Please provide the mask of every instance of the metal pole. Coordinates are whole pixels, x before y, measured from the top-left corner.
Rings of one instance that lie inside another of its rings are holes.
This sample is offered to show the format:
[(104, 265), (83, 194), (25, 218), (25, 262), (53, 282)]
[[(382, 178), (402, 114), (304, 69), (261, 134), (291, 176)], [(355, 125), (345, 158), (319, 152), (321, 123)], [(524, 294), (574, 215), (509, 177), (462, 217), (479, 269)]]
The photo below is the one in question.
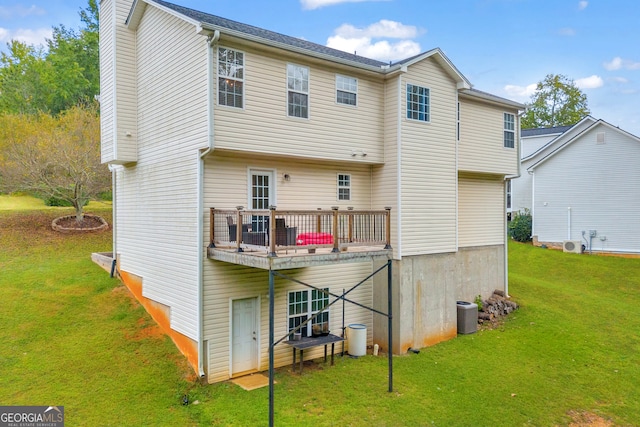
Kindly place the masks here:
[(274, 352), (274, 277), (273, 270), (269, 270), (269, 426), (274, 427)]
[(393, 325), (392, 318), (392, 260), (388, 260), (387, 274), (388, 278), (388, 342), (389, 340), (388, 348), (389, 380), (389, 387), (388, 391), (391, 392), (393, 391), (393, 346), (392, 338), (393, 340), (392, 323)]

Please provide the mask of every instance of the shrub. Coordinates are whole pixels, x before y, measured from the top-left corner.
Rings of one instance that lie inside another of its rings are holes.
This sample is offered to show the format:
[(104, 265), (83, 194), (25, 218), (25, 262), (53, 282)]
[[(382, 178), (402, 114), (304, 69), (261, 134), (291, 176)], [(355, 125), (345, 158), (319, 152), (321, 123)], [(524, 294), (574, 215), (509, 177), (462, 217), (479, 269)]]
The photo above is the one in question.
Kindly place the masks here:
[(515, 212), (508, 226), (509, 234), (513, 240), (520, 242), (527, 242), (531, 241), (532, 229), (532, 217), (529, 210), (526, 209), (522, 212)]

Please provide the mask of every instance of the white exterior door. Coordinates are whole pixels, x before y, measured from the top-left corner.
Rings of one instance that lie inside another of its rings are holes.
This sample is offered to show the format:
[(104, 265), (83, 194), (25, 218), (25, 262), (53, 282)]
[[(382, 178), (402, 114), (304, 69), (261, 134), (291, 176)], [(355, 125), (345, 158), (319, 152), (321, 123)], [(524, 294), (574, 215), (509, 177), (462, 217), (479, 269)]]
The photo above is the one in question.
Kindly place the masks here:
[[(257, 210), (267, 210), (270, 206), (275, 204), (274, 172), (270, 170), (251, 170), (249, 186), (250, 186), (250, 198), (249, 203), (250, 209)], [(252, 230), (255, 232), (261, 232), (266, 231), (268, 224), (268, 217), (264, 216), (254, 216), (252, 219)]]
[(258, 369), (259, 342), (258, 337), (258, 297), (232, 300), (232, 343), (231, 347), (232, 353), (232, 375), (242, 372), (254, 370)]

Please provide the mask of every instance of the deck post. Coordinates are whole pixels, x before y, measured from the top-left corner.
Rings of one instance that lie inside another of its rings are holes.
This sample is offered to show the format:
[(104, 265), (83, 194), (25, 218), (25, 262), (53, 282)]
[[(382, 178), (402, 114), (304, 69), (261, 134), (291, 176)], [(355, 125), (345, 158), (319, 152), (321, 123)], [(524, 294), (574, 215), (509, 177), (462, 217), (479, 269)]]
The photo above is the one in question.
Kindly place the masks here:
[(214, 233), (215, 213), (215, 208), (211, 207), (210, 210), (210, 241), (209, 248), (213, 248), (215, 247), (214, 240), (215, 233)]
[(245, 208), (242, 206), (237, 206), (236, 209), (237, 209), (236, 220), (237, 227), (236, 228), (236, 251), (239, 252), (243, 252), (243, 249), (241, 248), (242, 236), (243, 225), (242, 222), (243, 216), (242, 218), (242, 213), (241, 211)]
[(270, 211), (269, 226), (268, 235), (270, 251), (269, 256), (272, 257), (277, 257), (276, 248), (276, 237), (277, 233), (276, 226), (276, 206), (269, 206)]
[(339, 252), (339, 243), (338, 232), (339, 214), (339, 210), (338, 212), (339, 207), (335, 206), (331, 208), (333, 212), (333, 216), (332, 220), (333, 220), (332, 226), (333, 242), (333, 247), (332, 252), (334, 253)]
[(391, 214), (390, 216), (391, 207), (385, 207), (386, 213), (386, 235), (385, 239), (386, 239), (385, 249), (391, 249)]

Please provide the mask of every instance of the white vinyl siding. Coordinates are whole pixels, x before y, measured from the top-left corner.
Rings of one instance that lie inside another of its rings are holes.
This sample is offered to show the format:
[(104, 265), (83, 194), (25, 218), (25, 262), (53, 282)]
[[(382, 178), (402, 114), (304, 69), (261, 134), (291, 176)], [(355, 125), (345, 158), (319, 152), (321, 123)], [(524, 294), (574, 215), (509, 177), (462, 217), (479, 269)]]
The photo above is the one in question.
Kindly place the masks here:
[[(383, 138), (384, 84), (382, 80), (374, 80), (370, 77), (358, 76), (358, 108), (346, 108), (335, 101), (335, 71), (320, 66), (296, 62), (309, 68), (309, 89), (312, 114), (308, 120), (292, 120), (287, 114), (286, 70), (288, 62), (283, 56), (275, 57), (243, 46), (245, 66), (245, 109), (241, 111), (217, 106), (214, 115), (216, 124), (214, 128), (217, 149), (289, 156), (300, 158), (335, 160), (354, 162), (381, 163), (383, 159)], [(366, 152), (367, 156), (351, 157), (352, 152)]]
[[(456, 128), (455, 123), (457, 91), (456, 84), (435, 60), (429, 59), (410, 66), (405, 78), (413, 84), (430, 88), (430, 124), (415, 120), (403, 119), (401, 133), (402, 155), (402, 169), (401, 173), (402, 187), (402, 256), (456, 251), (456, 189), (457, 181), (456, 158)], [(406, 84), (402, 84), (403, 111), (406, 111)]]
[[(566, 239), (582, 240), (582, 231), (597, 230), (597, 235), (592, 241), (594, 250), (640, 252), (640, 230), (638, 218), (640, 207), (640, 171), (638, 167), (640, 156), (640, 142), (614, 128), (598, 125), (588, 131), (549, 158), (534, 169), (534, 232), (541, 242), (561, 242)], [(606, 144), (597, 144), (598, 132), (606, 132)]]
[(458, 161), (459, 170), (468, 172), (491, 173), (505, 175), (513, 175), (517, 173), (518, 155), (517, 145), (519, 139), (518, 135), (520, 131), (516, 121), (515, 139), (516, 149), (504, 149), (504, 108), (486, 104), (462, 96), (458, 97), (460, 101), (460, 133)]
[[(137, 129), (136, 125), (137, 109), (135, 34), (123, 24), (130, 10), (125, 3), (117, 2), (105, 2), (101, 6), (104, 10), (105, 22), (100, 24), (106, 37), (101, 37), (100, 43), (101, 83), (101, 109), (104, 113), (105, 118), (101, 125), (103, 142), (101, 155), (103, 163), (125, 164), (137, 161)], [(107, 33), (106, 26), (112, 28), (112, 32)]]
[(207, 46), (188, 24), (153, 7), (147, 7), (139, 26), (135, 49), (138, 58), (137, 89), (146, 96), (140, 97), (138, 123), (138, 164), (120, 169), (116, 181), (118, 230), (116, 247), (121, 255), (121, 269), (142, 277), (144, 296), (170, 307), (171, 328), (194, 340), (198, 339), (198, 242), (198, 223), (202, 218), (197, 209), (198, 182), (197, 178), (199, 149), (207, 146)]
[(498, 245), (504, 244), (504, 239), (506, 215), (504, 208), (504, 182), (501, 177), (477, 175), (461, 175), (459, 179), (459, 247)]

